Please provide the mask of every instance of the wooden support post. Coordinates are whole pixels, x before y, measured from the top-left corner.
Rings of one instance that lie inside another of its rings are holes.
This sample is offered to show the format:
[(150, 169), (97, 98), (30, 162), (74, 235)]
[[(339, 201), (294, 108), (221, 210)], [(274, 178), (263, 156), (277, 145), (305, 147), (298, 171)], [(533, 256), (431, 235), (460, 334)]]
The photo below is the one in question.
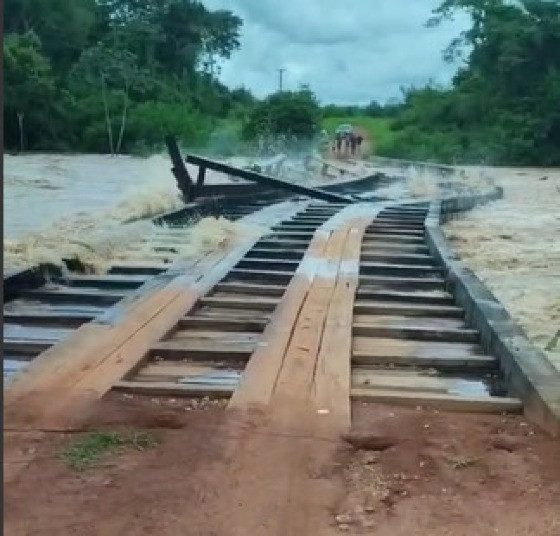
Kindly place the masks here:
[(197, 197), (201, 195), (205, 179), (206, 167), (202, 165), (200, 165), (198, 171), (196, 186), (195, 195)]
[(185, 202), (190, 202), (194, 199), (193, 184), (180, 153), (176, 140), (173, 136), (167, 136), (165, 140), (172, 163), (173, 164), (172, 171), (177, 181), (179, 190), (182, 192)]

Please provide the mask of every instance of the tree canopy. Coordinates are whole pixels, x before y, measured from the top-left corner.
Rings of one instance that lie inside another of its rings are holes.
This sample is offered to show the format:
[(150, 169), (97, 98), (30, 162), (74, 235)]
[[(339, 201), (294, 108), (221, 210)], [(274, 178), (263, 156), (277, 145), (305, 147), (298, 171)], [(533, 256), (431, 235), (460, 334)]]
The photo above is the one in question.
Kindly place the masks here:
[(220, 59), (227, 59), (238, 46), (242, 20), (228, 10), (209, 11), (197, 0), (6, 0), (4, 23), (4, 86), (5, 90), (4, 139), (6, 148), (47, 149), (68, 149), (107, 152), (131, 151), (155, 143), (154, 135), (147, 136), (147, 131), (162, 132), (173, 131), (188, 143), (202, 143), (220, 120), (225, 117), (240, 99), (218, 82), (214, 67)]
[(408, 90), (405, 94), (405, 103), (393, 126), (399, 134), (389, 152), (401, 156), (474, 162), (551, 165), (560, 165), (560, 2), (547, 0), (520, 0), (514, 3), (500, 0), (445, 0), (435, 12), (430, 24), (442, 24), (458, 11), (467, 11), (472, 19), (472, 27), (452, 41), (443, 54), (450, 61), (462, 55), (466, 61), (455, 76), (451, 90), (429, 86), (425, 88)]
[(254, 141), (263, 135), (306, 138), (314, 137), (323, 117), (361, 119), (392, 129), (379, 140), (374, 140), (378, 152), (388, 156), (450, 162), (545, 165), (560, 165), (560, 0), (443, 0), (426, 25), (444, 24), (459, 12), (468, 13), (472, 22), (469, 29), (454, 39), (442, 53), (448, 61), (462, 60), (450, 87), (428, 86), (404, 88), (402, 98), (382, 105), (373, 99), (365, 106), (319, 105), (314, 93), (305, 86), (296, 91), (281, 91), (258, 101), (246, 88), (229, 89), (217, 80), (220, 66), (240, 45), (241, 19), (229, 10), (210, 11), (199, 0), (5, 0), (4, 27), (4, 142), (7, 149), (124, 152), (148, 151), (161, 143), (166, 133), (176, 134), (186, 145), (225, 147), (241, 137)]

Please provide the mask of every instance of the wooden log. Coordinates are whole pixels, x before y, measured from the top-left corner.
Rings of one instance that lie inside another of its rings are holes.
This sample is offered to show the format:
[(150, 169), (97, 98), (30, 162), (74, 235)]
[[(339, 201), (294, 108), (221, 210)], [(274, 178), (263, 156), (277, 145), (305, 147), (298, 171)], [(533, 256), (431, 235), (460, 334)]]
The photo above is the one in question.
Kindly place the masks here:
[(193, 194), (193, 182), (190, 177), (187, 169), (181, 156), (176, 140), (173, 136), (167, 136), (165, 139), (168, 151), (173, 165), (172, 171), (177, 181), (179, 190), (182, 192), (185, 202), (189, 203), (194, 199)]

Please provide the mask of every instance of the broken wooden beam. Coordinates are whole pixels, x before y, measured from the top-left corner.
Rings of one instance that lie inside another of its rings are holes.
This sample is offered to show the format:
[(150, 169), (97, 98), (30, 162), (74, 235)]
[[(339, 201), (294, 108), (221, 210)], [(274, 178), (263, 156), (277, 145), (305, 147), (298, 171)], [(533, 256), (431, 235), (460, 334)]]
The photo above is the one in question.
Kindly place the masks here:
[(352, 203), (354, 200), (342, 195), (323, 191), (318, 189), (295, 184), (260, 173), (253, 171), (241, 169), (230, 165), (199, 156), (188, 154), (186, 160), (187, 162), (201, 167), (208, 168), (229, 175), (238, 177), (250, 181), (287, 191), (326, 201), (348, 203)]
[(172, 171), (177, 181), (179, 189), (182, 192), (184, 200), (188, 203), (194, 199), (193, 194), (193, 182), (190, 177), (179, 150), (176, 139), (172, 136), (167, 136), (165, 139), (168, 150), (173, 166)]

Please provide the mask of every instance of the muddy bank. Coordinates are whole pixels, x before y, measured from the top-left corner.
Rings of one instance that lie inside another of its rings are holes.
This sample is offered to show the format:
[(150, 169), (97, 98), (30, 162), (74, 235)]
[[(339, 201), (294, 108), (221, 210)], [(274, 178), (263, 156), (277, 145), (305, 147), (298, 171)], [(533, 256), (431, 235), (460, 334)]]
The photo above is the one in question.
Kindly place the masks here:
[[(305, 475), (326, 493), (299, 497), (302, 509), (310, 514), (308, 530), (300, 536), (350, 534), (425, 536), (516, 535), (554, 536), (559, 533), (560, 469), (557, 442), (541, 435), (519, 417), (445, 414), (420, 408), (393, 408), (381, 405), (355, 404), (353, 408), (354, 429), (359, 433), (391, 437), (391, 444), (377, 450), (356, 450), (340, 440), (336, 454), (318, 467), (316, 459), (303, 459)], [(155, 447), (141, 451), (131, 449), (103, 456), (96, 467), (80, 472), (68, 468), (59, 455), (78, 435), (49, 434), (41, 443), (28, 442), (37, 455), (26, 471), (6, 488), (4, 526), (7, 534), (45, 535), (78, 534), (83, 536), (133, 534), (223, 536), (285, 534), (290, 520), (284, 519), (285, 527), (268, 525), (277, 512), (258, 509), (255, 493), (268, 496), (273, 503), (287, 512), (292, 496), (285, 487), (268, 481), (257, 469), (249, 476), (231, 472), (231, 444), (251, 435), (251, 427), (236, 428), (234, 416), (217, 405), (195, 409), (183, 400), (116, 396), (101, 402), (89, 425), (94, 429), (147, 430), (160, 440)], [(239, 498), (232, 516), (228, 479), (251, 481), (250, 492)], [(266, 454), (255, 452), (255, 467)]]
[(444, 232), (465, 264), (472, 269), (504, 305), (516, 321), (522, 326), (533, 343), (546, 352), (550, 359), (560, 369), (560, 210), (560, 170), (486, 169), (498, 185), (504, 187), (504, 199), (477, 208), (444, 225)]

